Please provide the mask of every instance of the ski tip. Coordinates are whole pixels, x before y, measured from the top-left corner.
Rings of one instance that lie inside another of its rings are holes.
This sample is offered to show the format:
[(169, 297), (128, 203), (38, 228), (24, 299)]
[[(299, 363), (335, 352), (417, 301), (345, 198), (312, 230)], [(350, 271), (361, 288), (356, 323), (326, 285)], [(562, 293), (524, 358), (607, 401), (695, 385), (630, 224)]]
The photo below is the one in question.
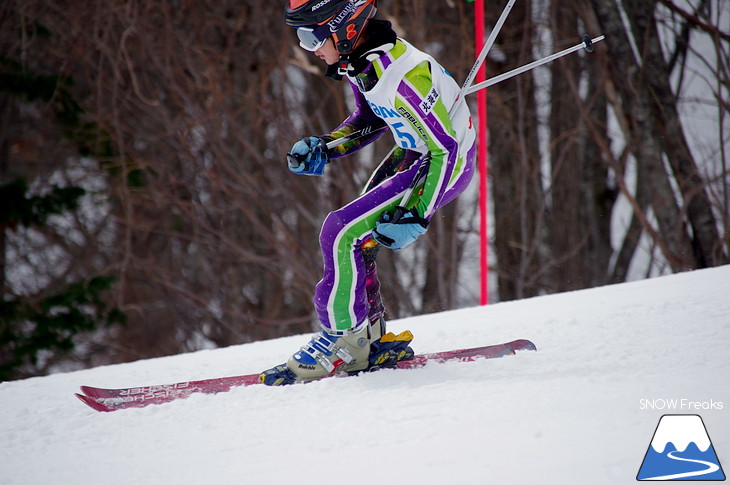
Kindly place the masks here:
[(97, 411), (102, 412), (109, 412), (113, 410), (107, 406), (91, 397), (77, 393), (73, 394), (85, 404)]
[(537, 347), (532, 341), (525, 339), (520, 339), (509, 343), (508, 345), (514, 352), (525, 350), (533, 351), (537, 351)]

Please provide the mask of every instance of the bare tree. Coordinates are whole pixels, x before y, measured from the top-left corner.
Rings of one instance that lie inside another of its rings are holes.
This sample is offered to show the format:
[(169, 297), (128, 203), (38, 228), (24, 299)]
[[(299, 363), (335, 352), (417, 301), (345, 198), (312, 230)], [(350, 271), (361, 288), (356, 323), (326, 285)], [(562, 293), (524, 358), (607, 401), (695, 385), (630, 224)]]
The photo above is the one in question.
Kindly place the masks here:
[[(118, 278), (110, 300), (130, 317), (125, 328), (99, 331), (75, 357), (87, 364), (128, 360), (303, 332), (316, 325), (311, 299), (322, 269), (317, 234), (326, 214), (353, 199), (393, 142), (388, 135), (351, 158), (336, 160), (321, 179), (290, 176), (283, 155), (299, 137), (326, 133), (347, 116), (352, 108), (347, 85), (324, 79), (317, 59), (298, 48), (294, 31), (284, 24), (281, 3), (263, 2), (145, 0), (89, 3), (58, 0), (9, 0), (0, 7), (0, 69), (47, 82), (47, 96), (25, 100), (4, 84), (0, 99), (0, 183), (22, 174), (41, 192), (55, 179), (81, 185), (89, 192), (79, 213), (55, 221), (43, 234), (2, 231), (0, 242), (3, 293), (33, 298), (79, 275), (111, 274)], [(489, 88), (490, 174), (495, 216), (493, 242), (500, 301), (627, 280), (648, 239), (652, 258), (645, 270), (653, 274), (727, 263), (730, 240), (727, 154), (730, 77), (727, 32), (722, 0), (697, 0), (691, 10), (670, 0), (643, 2), (584, 0), (573, 5), (544, 0), (517, 2), (488, 60), (488, 75), (496, 75), (577, 40), (582, 32), (607, 35), (592, 55), (569, 56), (550, 66)], [(377, 259), (389, 319), (478, 302), (458, 299), (457, 288), (477, 284), (463, 281), (462, 272), (476, 226), (476, 207), (469, 192), (441, 211), (424, 239), (403, 254), (382, 251)], [(464, 79), (476, 56), (470, 3), (381, 0), (380, 11), (406, 39), (437, 57), (459, 82)], [(703, 64), (719, 142), (702, 161), (693, 150), (680, 107), (690, 101), (682, 88), (694, 74), (689, 59)], [(489, 1), (487, 18), (493, 24), (504, 2)], [(73, 131), (62, 117), (74, 106)], [(624, 227), (614, 222), (629, 203)], [(698, 51), (695, 37), (707, 42)]]
[[(616, 39), (607, 44), (613, 61), (609, 68), (613, 87), (618, 95), (613, 105), (621, 116), (630, 141), (629, 148), (636, 158), (641, 186), (636, 190), (647, 190), (650, 203), (658, 224), (658, 232), (650, 231), (667, 261), (675, 271), (727, 263), (727, 254), (718, 231), (718, 225), (707, 194), (707, 188), (687, 143), (677, 109), (677, 96), (670, 84), (670, 74), (660, 43), (656, 20), (656, 2), (626, 2), (620, 5), (627, 10), (631, 31), (625, 30), (618, 3), (596, 0), (593, 4), (597, 14), (598, 21), (608, 37)], [(674, 193), (673, 183), (680, 189), (679, 201)], [(665, 169), (665, 160), (671, 168), (671, 174)], [(631, 50), (635, 43), (637, 52)]]
[[(490, 88), (489, 99), (490, 124), (489, 129), (491, 174), (495, 217), (495, 235), (494, 240), (497, 263), (500, 299), (504, 300), (534, 296), (540, 292), (542, 275), (541, 270), (545, 254), (544, 240), (545, 230), (545, 201), (541, 178), (540, 155), (537, 118), (537, 102), (534, 95), (535, 84), (533, 76), (520, 76)], [(505, 59), (501, 66), (494, 62), (489, 63), (488, 72), (495, 76), (504, 70), (533, 61), (532, 43), (535, 36), (532, 5), (528, 2), (519, 2), (513, 7), (509, 24), (505, 24), (500, 33), (500, 47)]]

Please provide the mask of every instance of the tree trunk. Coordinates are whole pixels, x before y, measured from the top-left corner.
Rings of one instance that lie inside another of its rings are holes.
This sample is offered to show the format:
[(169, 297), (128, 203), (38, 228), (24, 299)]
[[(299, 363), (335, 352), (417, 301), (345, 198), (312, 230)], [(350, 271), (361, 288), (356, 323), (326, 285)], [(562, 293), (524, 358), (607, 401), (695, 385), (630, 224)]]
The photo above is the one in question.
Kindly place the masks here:
[(704, 182), (689, 148), (678, 113), (675, 95), (670, 84), (670, 73), (661, 46), (655, 17), (656, 1), (625, 1), (624, 5), (629, 16), (641, 56), (641, 80), (645, 86), (654, 125), (654, 137), (662, 141), (663, 151), (669, 162), (683, 198), (684, 211), (692, 229), (691, 238), (693, 253), (696, 266), (701, 268), (723, 264), (728, 262)]
[[(585, 158), (585, 132), (582, 128), (581, 105), (582, 101), (578, 92), (581, 70), (580, 56), (575, 55), (561, 58), (551, 64), (552, 83), (550, 93), (551, 107), (549, 125), (551, 135), (550, 146), (551, 181), (549, 193), (550, 207), (549, 241), (551, 254), (549, 292), (560, 292), (584, 288), (591, 284), (590, 274), (585, 271), (584, 261), (589, 259), (589, 228), (591, 224), (588, 218), (589, 205), (594, 201), (588, 200), (588, 192), (592, 161)], [(555, 40), (575, 37), (578, 19), (575, 5), (551, 1), (551, 22), (555, 53), (562, 48)]]
[[(523, 75), (492, 86), (488, 100), (490, 117), (489, 130), (492, 186), (495, 220), (495, 250), (498, 269), (498, 293), (501, 301), (523, 298), (538, 294), (540, 290), (540, 266), (543, 256), (544, 204), (537, 133), (537, 113), (534, 95), (534, 81), (531, 75)], [(505, 24), (500, 34), (499, 44), (505, 55), (505, 66), (489, 65), (488, 70), (492, 76), (533, 60), (531, 48), (534, 31), (530, 2), (518, 2), (513, 8), (510, 18), (509, 26)]]
[(674, 271), (682, 271), (696, 266), (692, 253), (692, 247), (681, 217), (663, 161), (664, 153), (662, 140), (657, 137), (654, 129), (655, 121), (650, 103), (650, 96), (631, 47), (631, 42), (627, 36), (617, 5), (611, 0), (592, 0), (600, 24), (606, 38), (611, 39), (607, 44), (612, 62), (609, 63), (609, 71), (613, 85), (618, 95), (620, 106), (616, 107), (617, 114), (621, 117), (620, 124), (625, 130), (628, 145), (636, 160), (638, 173), (644, 171), (646, 175), (639, 177), (645, 181), (644, 185), (636, 187), (636, 191), (646, 190), (649, 195), (649, 200), (657, 222), (659, 239), (655, 241)]

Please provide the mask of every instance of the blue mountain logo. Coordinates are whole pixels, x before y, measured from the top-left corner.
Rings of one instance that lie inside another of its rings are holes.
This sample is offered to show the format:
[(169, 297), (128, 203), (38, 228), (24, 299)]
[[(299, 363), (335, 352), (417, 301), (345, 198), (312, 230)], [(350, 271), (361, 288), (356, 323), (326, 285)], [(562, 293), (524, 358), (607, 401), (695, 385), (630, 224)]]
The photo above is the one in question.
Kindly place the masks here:
[(695, 480), (722, 481), (726, 478), (708, 434), (704, 423), (699, 415), (664, 415), (660, 419), (637, 476), (637, 480), (642, 481)]

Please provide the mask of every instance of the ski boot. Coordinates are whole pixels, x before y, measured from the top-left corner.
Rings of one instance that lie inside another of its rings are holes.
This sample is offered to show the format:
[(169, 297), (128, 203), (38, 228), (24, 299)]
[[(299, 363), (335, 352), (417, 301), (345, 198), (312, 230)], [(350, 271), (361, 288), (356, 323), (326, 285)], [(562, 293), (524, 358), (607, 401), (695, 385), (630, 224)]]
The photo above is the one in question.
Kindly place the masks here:
[(390, 367), (395, 367), (398, 361), (405, 360), (411, 360), (414, 356), (414, 351), (409, 345), (413, 339), (413, 334), (407, 330), (396, 335), (390, 331), (371, 344), (371, 349), (369, 359), (369, 365), (366, 371), (373, 371)]
[(345, 331), (323, 330), (313, 336), (311, 340), (290, 358), (287, 363), (262, 372), (259, 377), (259, 381), (267, 385), (283, 385), (314, 380), (340, 372), (353, 373), (395, 366), (398, 360), (406, 360), (413, 357), (413, 350), (408, 346), (414, 337), (408, 330), (396, 336), (392, 333), (385, 333), (385, 321), (381, 318), (372, 324), (363, 325), (355, 330)]

